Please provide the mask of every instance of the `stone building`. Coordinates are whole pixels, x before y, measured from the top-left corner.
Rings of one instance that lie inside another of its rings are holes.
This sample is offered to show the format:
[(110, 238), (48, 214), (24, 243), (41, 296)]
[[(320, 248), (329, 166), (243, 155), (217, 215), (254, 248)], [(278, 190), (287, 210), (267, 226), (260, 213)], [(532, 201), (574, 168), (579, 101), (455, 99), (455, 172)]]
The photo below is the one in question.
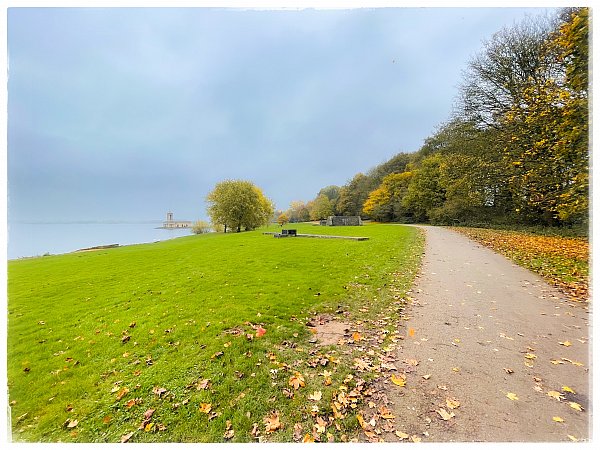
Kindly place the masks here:
[(330, 226), (358, 226), (362, 225), (362, 221), (360, 216), (329, 216), (325, 222), (325, 225)]
[(163, 222), (163, 228), (188, 228), (192, 226), (192, 222), (190, 221), (175, 221), (173, 218), (173, 213), (171, 212), (167, 212), (166, 219), (167, 220)]

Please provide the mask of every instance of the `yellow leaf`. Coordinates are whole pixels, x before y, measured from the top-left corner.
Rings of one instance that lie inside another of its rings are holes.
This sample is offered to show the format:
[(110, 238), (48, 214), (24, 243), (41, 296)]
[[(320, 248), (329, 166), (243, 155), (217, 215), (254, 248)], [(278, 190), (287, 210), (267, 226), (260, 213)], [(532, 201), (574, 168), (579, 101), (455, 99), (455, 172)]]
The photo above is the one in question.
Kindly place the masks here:
[(394, 374), (392, 374), (391, 379), (392, 382), (396, 385), (401, 387), (405, 387), (406, 383), (406, 381), (404, 378), (397, 376)]
[(510, 392), (506, 394), (506, 397), (509, 398), (509, 399), (515, 401), (513, 400), (518, 400), (518, 396), (515, 394)]
[(265, 433), (272, 433), (277, 430), (283, 428), (283, 426), (280, 421), (279, 413), (276, 410), (262, 420), (265, 425)]
[(448, 413), (444, 408), (439, 408), (441, 409), (437, 410), (436, 411), (445, 422), (456, 415), (452, 412)]
[(576, 392), (569, 387), (567, 386), (563, 386), (562, 389), (563, 392), (569, 392), (573, 394), (576, 394)]
[(574, 442), (578, 442), (578, 439), (575, 437), (571, 435), (567, 435), (570, 440)]
[(452, 371), (457, 372), (461, 371), (460, 370), (460, 368), (458, 367), (454, 367), (453, 366)]
[(354, 341), (356, 342), (361, 340), (361, 334), (357, 332), (354, 332), (352, 336)]
[(399, 431), (395, 431), (396, 436), (400, 439), (405, 439), (409, 438), (409, 435), (405, 433)]
[(154, 426), (154, 423), (149, 423), (145, 426), (144, 431), (146, 432), (150, 432)]
[(551, 419), (553, 419), (553, 421), (558, 422), (564, 422), (564, 419), (560, 418), (562, 417), (555, 416)]
[(409, 328), (408, 331), (408, 333), (410, 337), (414, 337), (415, 333), (415, 329), (411, 328)]
[(530, 359), (535, 359), (538, 357), (535, 355), (530, 353), (526, 353), (525, 358)]
[(129, 394), (129, 389), (125, 387), (118, 392), (117, 396), (117, 400), (121, 400), (128, 392)]
[(583, 411), (583, 409), (581, 405), (575, 402), (569, 402), (569, 406), (574, 409), (579, 411)]
[(322, 396), (322, 392), (320, 391), (315, 391), (314, 393), (308, 396), (309, 401), (310, 400), (317, 401), (317, 402), (321, 400)]
[(565, 341), (563, 342), (559, 342), (559, 344), (567, 347), (573, 345), (569, 342), (571, 341)]
[(549, 391), (547, 394), (547, 395), (560, 401), (563, 397), (561, 393), (556, 391)]
[(447, 399), (446, 397), (446, 403), (447, 407), (451, 409), (455, 409), (459, 407), (460, 406), (460, 402), (457, 399), (448, 397)]
[(200, 406), (199, 411), (206, 414), (210, 413), (212, 407), (211, 403), (201, 403)]
[(416, 435), (412, 435), (411, 438), (411, 440), (415, 443), (421, 442), (422, 438)]
[(304, 443), (314, 443), (315, 441), (315, 440), (311, 435), (310, 433), (306, 433), (302, 441)]
[(303, 376), (298, 372), (294, 372), (296, 373), (289, 379), (289, 385), (294, 387), (295, 390), (297, 390), (301, 387), (305, 387), (305, 380)]

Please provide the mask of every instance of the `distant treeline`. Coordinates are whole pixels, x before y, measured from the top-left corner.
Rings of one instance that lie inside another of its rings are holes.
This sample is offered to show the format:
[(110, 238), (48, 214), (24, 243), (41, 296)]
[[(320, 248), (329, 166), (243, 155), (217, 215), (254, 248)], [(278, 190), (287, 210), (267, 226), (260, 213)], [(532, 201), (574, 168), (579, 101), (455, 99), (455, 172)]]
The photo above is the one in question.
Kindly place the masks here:
[(359, 172), (345, 186), (325, 186), (311, 202), (293, 202), (285, 213), (290, 221), (317, 220), (332, 214), (357, 215), (383, 222), (429, 222), (437, 224), (464, 224), (568, 226), (586, 227), (588, 222), (589, 195), (588, 80), (588, 48), (589, 12), (587, 8), (567, 8), (553, 17), (531, 18), (494, 34), (467, 66), (452, 115), (415, 153), (401, 153), (364, 174)]

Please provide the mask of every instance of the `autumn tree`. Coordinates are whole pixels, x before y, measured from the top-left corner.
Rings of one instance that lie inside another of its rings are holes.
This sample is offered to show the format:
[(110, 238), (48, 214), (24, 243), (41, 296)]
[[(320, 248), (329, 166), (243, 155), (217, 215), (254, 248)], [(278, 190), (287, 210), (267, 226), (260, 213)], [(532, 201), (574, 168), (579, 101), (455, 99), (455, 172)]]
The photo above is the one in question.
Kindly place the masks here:
[(442, 206), (445, 200), (445, 191), (440, 182), (440, 167), (443, 162), (443, 156), (440, 154), (434, 154), (421, 161), (419, 168), (413, 170), (412, 178), (402, 202), (403, 206), (410, 209), (414, 212), (415, 220), (419, 222), (428, 220), (430, 216), (431, 211)]
[(552, 28), (551, 20), (539, 18), (529, 18), (511, 27), (506, 27), (493, 35), (491, 39), (484, 43), (484, 49), (470, 61), (468, 67), (463, 76), (464, 80), (460, 89), (460, 113), (467, 119), (483, 126), (498, 126), (505, 113), (522, 101), (525, 89), (532, 84), (542, 84), (552, 76), (552, 66), (557, 63), (543, 51)]
[(286, 212), (290, 222), (294, 223), (301, 222), (306, 222), (310, 220), (309, 208), (305, 202), (297, 200), (298, 201), (292, 201), (289, 208)]
[(282, 226), (289, 222), (289, 218), (288, 217), (285, 213), (281, 213), (278, 217), (277, 219), (277, 223), (281, 226)]
[(379, 187), (370, 193), (363, 206), (363, 212), (368, 216), (378, 221), (386, 222), (395, 221), (399, 221), (408, 222), (412, 221), (412, 212), (403, 206), (402, 202), (408, 191), (408, 187), (412, 178), (412, 172), (407, 171), (400, 173), (393, 173), (386, 176)]
[[(524, 220), (552, 225), (586, 220), (588, 209), (588, 161), (589, 157), (588, 128), (588, 71), (587, 67), (588, 51), (588, 9), (580, 8), (573, 11), (548, 39), (543, 50), (546, 56), (557, 62), (552, 67), (552, 76), (539, 83), (532, 83), (523, 90), (521, 102), (513, 104), (503, 117), (502, 125), (505, 132), (504, 154), (509, 170), (509, 180), (514, 193), (515, 207)], [(549, 68), (540, 67), (539, 70), (549, 72)]]
[(333, 215), (333, 208), (331, 200), (324, 194), (320, 194), (315, 200), (311, 202), (310, 215), (310, 220), (321, 220)]
[(359, 173), (354, 176), (350, 182), (343, 186), (340, 190), (340, 195), (336, 205), (336, 213), (340, 215), (345, 215), (352, 216), (359, 215), (362, 211), (363, 205), (367, 198), (370, 192), (378, 186), (378, 183), (371, 178), (362, 173)]
[(218, 183), (212, 191), (208, 194), (206, 199), (208, 206), (207, 210), (213, 224), (222, 224), (226, 233), (228, 228), (241, 232), (243, 228), (248, 231), (267, 224), (274, 213), (274, 206), (271, 200), (266, 197), (259, 188), (249, 181), (241, 180), (227, 180)]

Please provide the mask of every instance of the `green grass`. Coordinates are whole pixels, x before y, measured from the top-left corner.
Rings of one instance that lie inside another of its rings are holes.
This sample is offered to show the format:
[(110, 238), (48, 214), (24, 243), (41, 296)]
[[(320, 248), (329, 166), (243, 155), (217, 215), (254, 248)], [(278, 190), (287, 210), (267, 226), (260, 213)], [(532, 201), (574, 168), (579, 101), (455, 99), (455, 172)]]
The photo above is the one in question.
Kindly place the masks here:
[[(345, 310), (348, 321), (388, 314), (399, 294), (409, 289), (420, 259), (423, 241), (416, 229), (394, 225), (328, 228), (302, 224), (292, 226), (304, 233), (369, 236), (369, 241), (297, 238), (275, 239), (259, 231), (236, 234), (210, 234), (114, 249), (12, 261), (8, 262), (8, 374), (13, 440), (32, 442), (118, 442), (122, 436), (135, 431), (130, 442), (221, 442), (229, 420), (235, 433), (231, 441), (255, 441), (251, 431), (256, 422), (267, 440), (291, 442), (294, 423), (312, 424), (310, 405), (306, 397), (316, 389), (323, 389), (322, 411), (328, 411), (328, 402), (351, 371), (351, 352), (342, 353), (332, 346), (324, 355), (311, 353), (306, 320), (315, 312)], [(320, 355), (329, 358), (333, 384), (325, 390), (318, 368), (311, 367), (310, 360)], [(289, 400), (282, 391), (295, 371), (305, 374), (306, 384)], [(350, 414), (338, 428), (328, 427), (336, 439), (352, 436), (358, 426)], [(263, 417), (277, 410), (285, 427), (266, 436)], [(138, 430), (148, 409), (155, 410), (145, 430)], [(253, 326), (261, 324), (268, 332), (257, 338)], [(199, 411), (200, 404), (210, 402), (212, 415)], [(210, 379), (208, 389), (196, 389), (198, 380)]]

